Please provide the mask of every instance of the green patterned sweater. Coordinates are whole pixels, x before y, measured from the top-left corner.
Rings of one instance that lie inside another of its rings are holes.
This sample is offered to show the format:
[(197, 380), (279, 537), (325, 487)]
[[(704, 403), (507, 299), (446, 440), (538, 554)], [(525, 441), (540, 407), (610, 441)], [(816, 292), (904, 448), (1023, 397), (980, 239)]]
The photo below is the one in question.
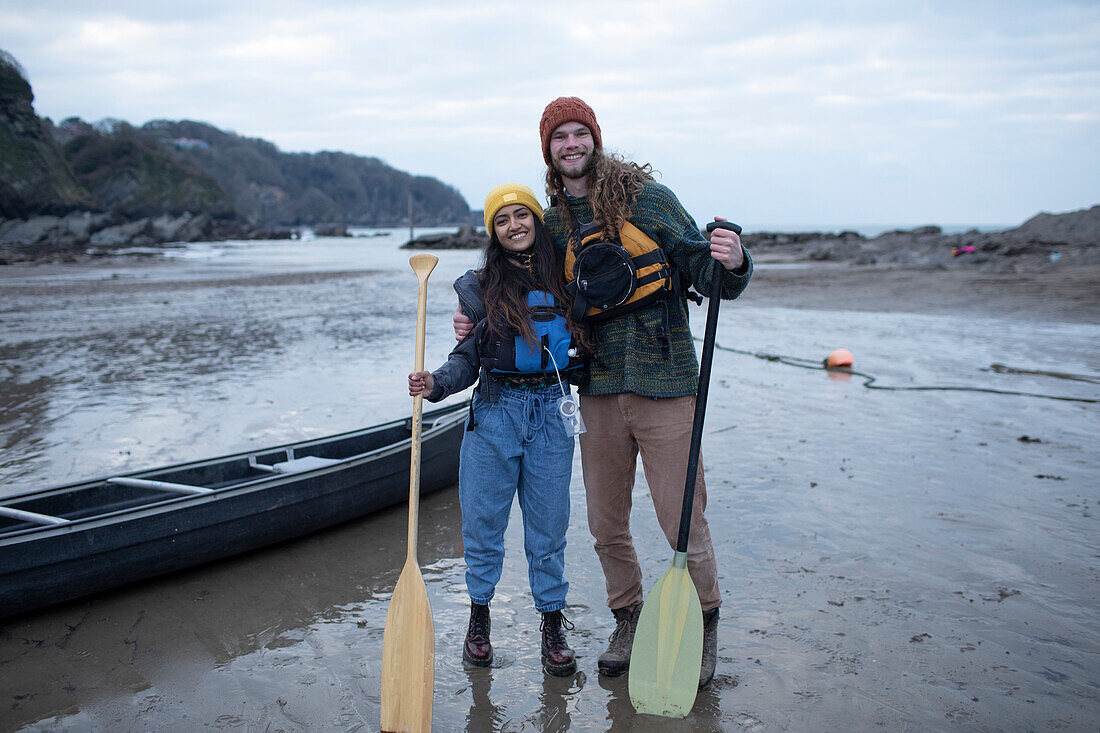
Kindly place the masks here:
[[(698, 361), (688, 322), (688, 305), (686, 299), (670, 305), (670, 355), (664, 356), (656, 336), (663, 319), (663, 307), (658, 304), (596, 323), (597, 351), (591, 367), (591, 382), (580, 390), (581, 395), (601, 395), (631, 392), (653, 398), (678, 397), (697, 393), (699, 371)], [(727, 271), (710, 256), (709, 244), (671, 190), (655, 181), (646, 184), (634, 205), (629, 220), (659, 245), (681, 278), (684, 290), (690, 284), (700, 293), (709, 293), (715, 266), (724, 274), (722, 299), (735, 299), (747, 286), (754, 265), (746, 249), (744, 266), (737, 271)], [(558, 247), (563, 251), (567, 245), (567, 229), (555, 206), (545, 210), (544, 220)], [(570, 198), (569, 206), (579, 221), (585, 224), (594, 218), (586, 197)]]

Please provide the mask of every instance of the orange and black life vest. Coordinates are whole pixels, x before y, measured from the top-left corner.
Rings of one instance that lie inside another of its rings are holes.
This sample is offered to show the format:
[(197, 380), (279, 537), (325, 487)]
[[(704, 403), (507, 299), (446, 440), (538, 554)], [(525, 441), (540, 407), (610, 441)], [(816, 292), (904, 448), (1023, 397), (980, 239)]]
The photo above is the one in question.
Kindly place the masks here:
[(576, 323), (585, 320), (596, 321), (620, 315), (678, 295), (679, 284), (675, 271), (656, 242), (628, 221), (621, 226), (618, 238), (611, 240), (604, 239), (601, 226), (595, 223), (581, 225), (574, 217), (573, 222), (579, 245), (567, 247), (565, 262), (566, 287), (574, 301), (571, 315)]

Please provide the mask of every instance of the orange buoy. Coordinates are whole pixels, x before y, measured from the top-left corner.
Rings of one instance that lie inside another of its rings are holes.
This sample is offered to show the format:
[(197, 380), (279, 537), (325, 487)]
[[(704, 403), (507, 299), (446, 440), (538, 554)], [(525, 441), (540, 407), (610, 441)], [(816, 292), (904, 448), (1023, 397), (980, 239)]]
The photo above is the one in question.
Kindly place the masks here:
[(854, 361), (854, 357), (850, 351), (840, 347), (829, 354), (825, 361), (826, 368), (836, 368), (851, 367)]

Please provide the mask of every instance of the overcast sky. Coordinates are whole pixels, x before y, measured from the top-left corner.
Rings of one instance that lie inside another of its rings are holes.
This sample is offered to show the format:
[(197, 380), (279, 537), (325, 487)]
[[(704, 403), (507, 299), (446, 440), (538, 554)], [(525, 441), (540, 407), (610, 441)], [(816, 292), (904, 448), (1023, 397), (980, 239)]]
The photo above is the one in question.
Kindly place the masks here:
[(723, 214), (752, 228), (936, 223), (1017, 224), (1039, 211), (1064, 212), (1100, 203), (1100, 1), (884, 2), (880, 0), (722, 2), (718, 0), (505, 2), (451, 0), (161, 3), (102, 0), (0, 0), (0, 46), (21, 62), (34, 89), (36, 112), (57, 121), (75, 115), (92, 122), (109, 116), (140, 125), (152, 119), (191, 119), (275, 143), (284, 152), (337, 150), (378, 157), (397, 168), (438, 178), (458, 188), (475, 210), (493, 185), (515, 179), (542, 193), (543, 169), (536, 126), (546, 102), (560, 95), (582, 96), (595, 109), (607, 148), (652, 164), (695, 217)]

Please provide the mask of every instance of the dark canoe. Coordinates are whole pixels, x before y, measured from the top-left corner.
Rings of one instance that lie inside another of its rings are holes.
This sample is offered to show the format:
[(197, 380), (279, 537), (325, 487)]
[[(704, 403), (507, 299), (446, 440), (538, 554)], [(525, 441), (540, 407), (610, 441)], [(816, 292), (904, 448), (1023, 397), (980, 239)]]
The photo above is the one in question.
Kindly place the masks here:
[[(87, 481), (0, 498), (0, 618), (279, 542), (407, 501), (409, 495), (411, 419), (403, 419), (358, 431), (245, 453)], [(462, 403), (423, 413), (420, 491), (425, 494), (457, 484), (459, 451), (468, 403)]]

